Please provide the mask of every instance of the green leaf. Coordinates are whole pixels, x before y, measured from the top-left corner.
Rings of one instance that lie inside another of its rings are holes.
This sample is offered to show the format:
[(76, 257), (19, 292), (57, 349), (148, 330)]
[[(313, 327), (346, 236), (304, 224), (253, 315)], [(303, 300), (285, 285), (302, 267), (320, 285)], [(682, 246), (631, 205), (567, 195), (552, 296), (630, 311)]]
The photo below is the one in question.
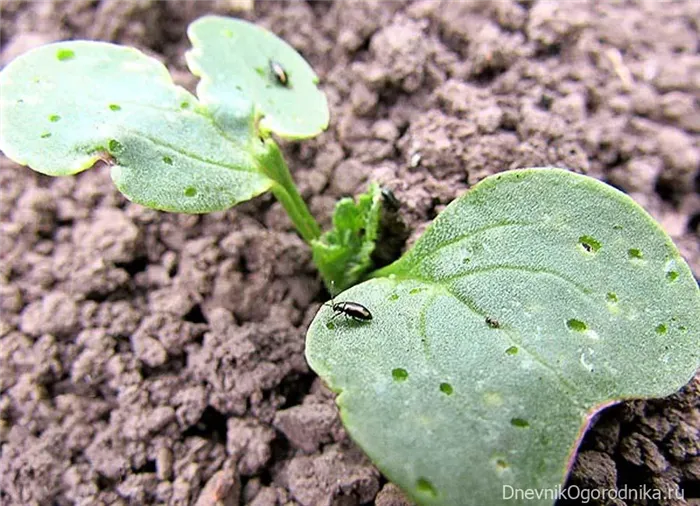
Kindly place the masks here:
[(356, 202), (349, 198), (344, 198), (337, 202), (333, 218), (333, 228), (311, 243), (313, 259), (331, 293), (343, 290), (357, 282), (372, 268), (371, 254), (374, 250), (377, 237), (382, 202), (380, 188), (375, 184), (371, 184), (367, 192), (358, 196)]
[[(263, 133), (270, 131), (285, 138), (298, 139), (313, 137), (327, 128), (329, 120), (329, 111), (325, 95), (317, 88), (318, 78), (310, 66), (290, 45), (267, 30), (242, 20), (213, 16), (204, 16), (190, 25), (187, 33), (194, 48), (186, 54), (188, 65), (193, 74), (202, 78), (196, 90), (200, 100), (214, 112), (215, 116), (236, 117), (241, 109), (245, 111), (251, 101), (255, 106), (257, 115), (261, 116), (259, 127)], [(286, 85), (278, 78), (275, 69), (286, 77)]]
[(377, 278), (355, 286), (335, 300), (359, 302), (374, 314), (369, 323), (334, 318), (332, 308), (322, 307), (308, 331), (306, 353), (310, 365), (339, 395), (337, 399), (346, 429), (382, 471), (422, 505), (552, 504), (551, 496), (530, 501), (504, 500), (504, 489), (544, 489), (560, 485), (590, 416), (602, 407), (621, 399), (664, 396), (676, 391), (692, 377), (700, 361), (700, 297), (696, 281), (674, 245), (650, 216), (624, 194), (594, 179), (555, 169), (530, 169), (489, 177), (446, 208), (405, 257), (377, 273)]
[(54, 176), (74, 174), (91, 167), (100, 159), (113, 163), (112, 176), (118, 188), (131, 200), (157, 209), (194, 213), (225, 209), (266, 191), (273, 183), (259, 172), (249, 151), (253, 128), (251, 108), (247, 119), (240, 119), (236, 129), (223, 130), (190, 93), (174, 85), (166, 68), (159, 62), (134, 49), (99, 42), (75, 41), (47, 45), (31, 51), (16, 59), (0, 72), (0, 148), (10, 158), (39, 172)]

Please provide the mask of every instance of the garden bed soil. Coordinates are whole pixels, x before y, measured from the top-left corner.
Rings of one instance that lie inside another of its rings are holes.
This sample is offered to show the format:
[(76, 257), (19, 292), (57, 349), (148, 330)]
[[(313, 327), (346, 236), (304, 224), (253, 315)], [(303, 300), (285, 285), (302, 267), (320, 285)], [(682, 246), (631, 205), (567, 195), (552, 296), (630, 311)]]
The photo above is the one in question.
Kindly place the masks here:
[[(0, 159), (0, 503), (4, 505), (193, 504), (305, 505), (408, 504), (345, 435), (331, 395), (308, 368), (303, 355), (305, 330), (326, 297), (307, 248), (271, 196), (263, 196), (229, 211), (203, 216), (164, 214), (127, 202), (113, 187), (106, 166), (58, 180), (42, 176)], [(674, 239), (697, 276), (700, 272), (699, 222), (700, 57), (698, 53), (700, 2), (466, 2), (306, 2), (198, 1), (135, 1), (2, 2), (2, 65), (37, 44), (71, 38), (107, 40), (135, 46), (165, 61), (179, 83), (193, 91), (196, 81), (185, 69), (186, 25), (201, 14), (214, 13), (241, 16), (266, 26), (295, 46), (317, 70), (332, 109), (331, 127), (321, 137), (300, 144), (284, 143), (284, 152), (312, 212), (327, 226), (335, 199), (360, 192), (371, 179), (395, 190), (412, 243), (446, 204), (488, 175), (511, 168), (552, 165), (588, 174), (617, 186), (643, 205)], [(685, 500), (667, 499), (658, 504), (700, 504), (700, 376), (668, 399), (627, 402), (604, 410), (586, 434), (568, 483), (591, 489), (653, 487), (685, 494)]]

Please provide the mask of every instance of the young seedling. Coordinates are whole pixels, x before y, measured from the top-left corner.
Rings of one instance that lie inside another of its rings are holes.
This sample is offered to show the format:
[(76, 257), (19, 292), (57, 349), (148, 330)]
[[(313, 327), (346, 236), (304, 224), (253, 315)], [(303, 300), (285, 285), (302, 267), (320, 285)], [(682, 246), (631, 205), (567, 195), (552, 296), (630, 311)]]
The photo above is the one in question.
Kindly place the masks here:
[(280, 202), (301, 236), (312, 247), (314, 258), (327, 284), (334, 281), (340, 290), (354, 283), (370, 269), (380, 209), (378, 188), (374, 187), (355, 204), (350, 198), (340, 202), (334, 218), (335, 229), (321, 236), (320, 228), (302, 200), (279, 149), (270, 135), (296, 140), (317, 136), (328, 126), (329, 112), (325, 95), (317, 88), (318, 78), (305, 60), (289, 45), (271, 33), (245, 21), (208, 15), (192, 23), (187, 31), (193, 47), (185, 56), (190, 70), (200, 78), (196, 97), (173, 83), (167, 69), (159, 62), (132, 48), (92, 41), (70, 41), (42, 46), (16, 59), (0, 72), (0, 149), (10, 158), (41, 173), (53, 176), (71, 175), (93, 167), (99, 160), (111, 164), (111, 176), (117, 187), (129, 200), (155, 209), (187, 213), (204, 213), (226, 209), (270, 190)]
[[(310, 365), (338, 395), (337, 401), (347, 431), (381, 470), (420, 505), (483, 505), (510, 504), (504, 490), (553, 489), (565, 479), (580, 439), (592, 416), (603, 407), (624, 399), (667, 396), (690, 380), (700, 363), (700, 297), (696, 281), (669, 238), (651, 218), (626, 195), (594, 179), (555, 169), (532, 169), (492, 175), (448, 206), (402, 259), (374, 273), (373, 278), (346, 291), (342, 296), (372, 309), (372, 325), (328, 326), (333, 308), (321, 307), (307, 334), (306, 355)], [(553, 504), (551, 493), (526, 504)]]

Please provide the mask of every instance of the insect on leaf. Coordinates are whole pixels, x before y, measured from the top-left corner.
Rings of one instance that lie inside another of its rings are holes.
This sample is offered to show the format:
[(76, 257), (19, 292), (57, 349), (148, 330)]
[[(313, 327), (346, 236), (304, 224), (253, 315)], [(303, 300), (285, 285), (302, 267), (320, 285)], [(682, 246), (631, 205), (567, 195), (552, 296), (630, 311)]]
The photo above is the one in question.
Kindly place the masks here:
[(259, 127), (262, 133), (272, 132), (284, 138), (299, 139), (313, 137), (327, 128), (329, 120), (329, 112), (326, 97), (318, 87), (318, 78), (310, 66), (294, 48), (272, 33), (247, 21), (215, 16), (204, 16), (190, 25), (187, 33), (194, 48), (186, 54), (188, 65), (193, 74), (202, 78), (197, 88), (198, 97), (217, 115), (236, 117), (241, 107), (245, 108), (252, 101), (260, 118)]
[(20, 56), (0, 72), (0, 149), (10, 158), (39, 172), (54, 176), (74, 174), (91, 167), (99, 160), (108, 160), (113, 163), (112, 176), (117, 186), (129, 199), (153, 208), (171, 211), (197, 213), (225, 209), (266, 191), (273, 183), (259, 172), (248, 150), (253, 124), (252, 107), (234, 128), (225, 132), (191, 94), (174, 84), (166, 68), (159, 62), (134, 49), (101, 42), (73, 41), (46, 45)]
[(377, 277), (347, 290), (337, 299), (360, 302), (373, 313), (372, 321), (362, 325), (328, 325), (333, 310), (322, 306), (307, 334), (306, 355), (311, 366), (338, 395), (337, 400), (346, 429), (380, 469), (421, 505), (552, 504), (552, 496), (530, 501), (507, 500), (502, 490), (554, 488), (564, 480), (580, 437), (594, 412), (621, 399), (666, 396), (676, 391), (692, 377), (700, 362), (700, 297), (695, 279), (669, 238), (646, 212), (621, 192), (591, 178), (556, 169), (530, 169), (490, 176), (447, 207), (403, 258), (376, 273)]

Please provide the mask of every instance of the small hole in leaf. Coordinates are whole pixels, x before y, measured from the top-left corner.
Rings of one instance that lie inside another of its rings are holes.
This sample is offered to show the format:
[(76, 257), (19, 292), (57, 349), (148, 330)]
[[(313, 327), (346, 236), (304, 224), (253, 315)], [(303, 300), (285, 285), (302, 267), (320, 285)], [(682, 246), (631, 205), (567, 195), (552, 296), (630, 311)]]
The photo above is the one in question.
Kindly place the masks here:
[(57, 122), (62, 118), (58, 115), (54, 115), (56, 114), (49, 116), (49, 121), (53, 122)]
[(664, 324), (659, 324), (656, 328), (655, 330), (657, 334), (661, 335), (666, 334), (667, 330), (667, 326)]
[(616, 224), (615, 226), (614, 224), (612, 228), (615, 230), (622, 230), (623, 228), (623, 226)]
[(395, 301), (399, 299), (399, 295), (395, 293), (393, 293), (387, 298), (391, 301)]
[(40, 137), (43, 139), (45, 139), (51, 137), (52, 134), (48, 132), (44, 132), (46, 133), (42, 133)]
[(224, 29), (222, 32), (223, 36), (228, 38), (232, 38), (234, 34), (232, 33), (234, 32), (229, 29)]
[(643, 259), (643, 254), (641, 250), (634, 248), (632, 248), (628, 250), (628, 255), (630, 259), (635, 260), (639, 260)]
[(173, 161), (171, 157), (169, 156), (163, 156), (162, 161), (163, 159), (163, 162), (169, 165), (172, 165), (173, 163)]
[(59, 61), (66, 61), (74, 58), (76, 56), (75, 55), (74, 51), (69, 49), (62, 48), (57, 50), (56, 56)]
[(439, 387), (441, 392), (442, 392), (447, 395), (452, 395), (453, 391), (453, 387), (448, 383), (445, 382), (441, 383)]
[(418, 288), (414, 288), (409, 291), (409, 295), (410, 293), (411, 295), (421, 293), (419, 292), (423, 291), (423, 288), (417, 287)]
[(117, 104), (110, 104), (109, 107), (109, 109), (113, 111), (117, 111), (121, 110), (121, 107)]
[(266, 76), (266, 72), (264, 68), (260, 67), (255, 67), (254, 71), (260, 75), (260, 76), (264, 77)]
[(583, 332), (587, 329), (587, 325), (582, 321), (575, 319), (571, 319), (567, 321), (567, 327), (571, 330), (579, 332)]
[(471, 262), (471, 259), (467, 257), (468, 258), (464, 258), (462, 262), (465, 264), (467, 264)]
[(509, 355), (514, 355), (518, 353), (518, 347), (516, 346), (510, 346), (510, 347), (506, 349), (505, 353)]
[(180, 104), (180, 108), (183, 109), (187, 109), (191, 106), (190, 105), (188, 102), (184, 101)]
[(528, 428), (530, 425), (528, 421), (524, 419), (515, 417), (517, 418), (512, 418), (510, 422), (514, 427), (523, 428)]
[(666, 273), (666, 277), (668, 281), (672, 282), (676, 280), (679, 276), (679, 273), (676, 271), (669, 271)]
[(507, 469), (509, 466), (507, 462), (503, 459), (497, 459), (496, 461), (496, 465), (498, 469), (503, 470)]
[(334, 330), (335, 328), (335, 324), (331, 321), (329, 321), (326, 325), (326, 327), (330, 330)]
[(416, 483), (416, 489), (418, 493), (429, 495), (434, 497), (438, 496), (436, 490), (430, 481), (424, 478), (419, 478)]
[(239, 85), (235, 85), (235, 89), (238, 91), (242, 91), (242, 87)]
[(18, 104), (20, 104), (24, 103), (24, 100), (23, 99), (19, 99), (15, 102)]
[(582, 248), (588, 253), (597, 253), (602, 246), (600, 242), (594, 238), (590, 236), (580, 236), (579, 239), (579, 243)]
[(196, 196), (197, 192), (197, 189), (193, 187), (187, 187), (184, 191), (184, 195), (188, 197), (192, 197)]
[(113, 139), (109, 141), (108, 146), (108, 150), (111, 152), (116, 152), (121, 151), (122, 147), (121, 143), (116, 140)]
[(408, 377), (408, 373), (405, 369), (401, 368), (396, 368), (392, 370), (392, 376), (394, 380), (395, 381), (400, 382), (405, 381)]
[(606, 296), (606, 301), (609, 303), (614, 304), (618, 302), (618, 296), (613, 292), (608, 292)]

